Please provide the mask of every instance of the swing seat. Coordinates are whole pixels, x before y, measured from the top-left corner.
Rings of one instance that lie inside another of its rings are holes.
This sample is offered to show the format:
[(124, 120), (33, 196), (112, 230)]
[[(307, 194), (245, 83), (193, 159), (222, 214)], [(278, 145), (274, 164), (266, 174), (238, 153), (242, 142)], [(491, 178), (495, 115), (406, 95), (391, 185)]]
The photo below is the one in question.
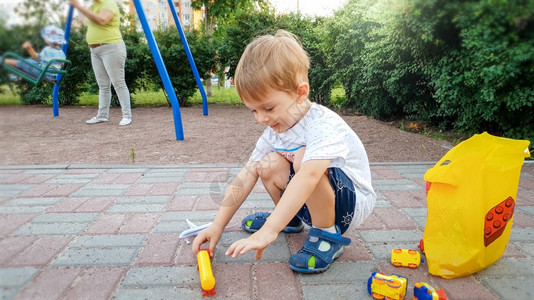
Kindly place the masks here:
[[(60, 59), (56, 58), (52, 59), (43, 67), (38, 66), (30, 63), (24, 58), (13, 52), (6, 52), (2, 57), (1, 64), (3, 68), (16, 75), (36, 85), (43, 81), (58, 85), (61, 83), (63, 76), (67, 74), (71, 67), (71, 61), (64, 59)], [(13, 58), (18, 60), (29, 65), (33, 68), (37, 69), (41, 73), (37, 77), (22, 70), (18, 68), (9, 65), (5, 63), (5, 58)], [(56, 62), (60, 62), (64, 65), (61, 69), (57, 69), (51, 68), (51, 65)], [(45, 75), (56, 75), (55, 80), (50, 81)]]

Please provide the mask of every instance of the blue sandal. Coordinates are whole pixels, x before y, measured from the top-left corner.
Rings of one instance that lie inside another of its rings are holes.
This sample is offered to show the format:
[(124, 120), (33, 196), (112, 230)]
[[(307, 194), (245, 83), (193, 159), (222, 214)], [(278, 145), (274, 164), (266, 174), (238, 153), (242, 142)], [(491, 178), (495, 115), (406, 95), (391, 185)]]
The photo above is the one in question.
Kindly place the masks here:
[[(266, 221), (267, 217), (270, 217), (271, 212), (259, 212), (254, 214), (249, 215), (244, 218), (241, 225), (242, 229), (248, 232), (253, 233), (259, 230), (263, 226)], [(282, 231), (286, 233), (297, 233), (303, 230), (304, 226), (303, 222), (299, 218), (295, 216), (289, 223)]]
[(340, 257), (343, 252), (343, 246), (348, 246), (352, 241), (348, 238), (342, 237), (338, 226), (336, 226), (338, 233), (334, 234), (315, 228), (310, 229), (307, 240), (302, 248), (295, 254), (290, 257), (290, 267), (297, 272), (308, 273), (318, 273), (326, 271), (336, 258)]

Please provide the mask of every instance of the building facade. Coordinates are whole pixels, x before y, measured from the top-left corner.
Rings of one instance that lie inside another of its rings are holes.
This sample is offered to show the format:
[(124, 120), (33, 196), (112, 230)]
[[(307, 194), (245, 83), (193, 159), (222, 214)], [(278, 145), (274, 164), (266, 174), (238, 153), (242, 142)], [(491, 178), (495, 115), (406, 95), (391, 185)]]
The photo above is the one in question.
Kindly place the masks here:
[[(169, 27), (174, 27), (175, 23), (167, 0), (140, 0), (146, 15), (148, 23), (152, 30), (159, 28), (165, 29)], [(191, 5), (191, 0), (172, 0), (173, 3), (178, 16), (184, 30), (199, 29), (203, 21), (204, 15), (203, 9), (200, 11), (194, 10)], [(129, 0), (129, 13), (136, 16), (137, 23), (136, 25), (139, 30), (141, 30), (141, 25), (137, 19), (137, 15), (134, 7), (133, 0)]]

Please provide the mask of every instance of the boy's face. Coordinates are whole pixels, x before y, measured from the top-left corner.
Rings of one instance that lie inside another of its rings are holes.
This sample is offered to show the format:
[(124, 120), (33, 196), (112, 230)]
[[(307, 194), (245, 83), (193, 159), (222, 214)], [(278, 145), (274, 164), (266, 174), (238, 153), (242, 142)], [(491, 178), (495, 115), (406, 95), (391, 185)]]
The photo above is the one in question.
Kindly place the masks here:
[(297, 92), (289, 94), (285, 92), (271, 89), (267, 91), (262, 99), (257, 99), (253, 102), (245, 102), (245, 105), (253, 112), (254, 116), (258, 122), (270, 127), (277, 133), (283, 132), (294, 126), (303, 117), (306, 112), (299, 104), (302, 104), (306, 99), (306, 95), (298, 96)]

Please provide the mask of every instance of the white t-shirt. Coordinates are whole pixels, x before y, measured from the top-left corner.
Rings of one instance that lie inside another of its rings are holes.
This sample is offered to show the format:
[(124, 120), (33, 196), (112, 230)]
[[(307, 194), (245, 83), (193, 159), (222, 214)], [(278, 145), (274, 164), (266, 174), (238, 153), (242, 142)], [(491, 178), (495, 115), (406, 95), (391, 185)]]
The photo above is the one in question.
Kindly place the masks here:
[(293, 161), (294, 152), (305, 145), (306, 149), (301, 163), (308, 160), (319, 159), (331, 159), (330, 168), (335, 167), (341, 169), (353, 182), (356, 193), (356, 206), (353, 220), (350, 227), (358, 226), (371, 212), (376, 202), (376, 194), (371, 184), (371, 176), (368, 158), (363, 145), (357, 135), (339, 115), (322, 105), (312, 103), (311, 107), (302, 119), (291, 128), (281, 133), (277, 133), (268, 126), (257, 142), (254, 150), (250, 158), (251, 161), (259, 161), (267, 154), (276, 151), (290, 161)]

